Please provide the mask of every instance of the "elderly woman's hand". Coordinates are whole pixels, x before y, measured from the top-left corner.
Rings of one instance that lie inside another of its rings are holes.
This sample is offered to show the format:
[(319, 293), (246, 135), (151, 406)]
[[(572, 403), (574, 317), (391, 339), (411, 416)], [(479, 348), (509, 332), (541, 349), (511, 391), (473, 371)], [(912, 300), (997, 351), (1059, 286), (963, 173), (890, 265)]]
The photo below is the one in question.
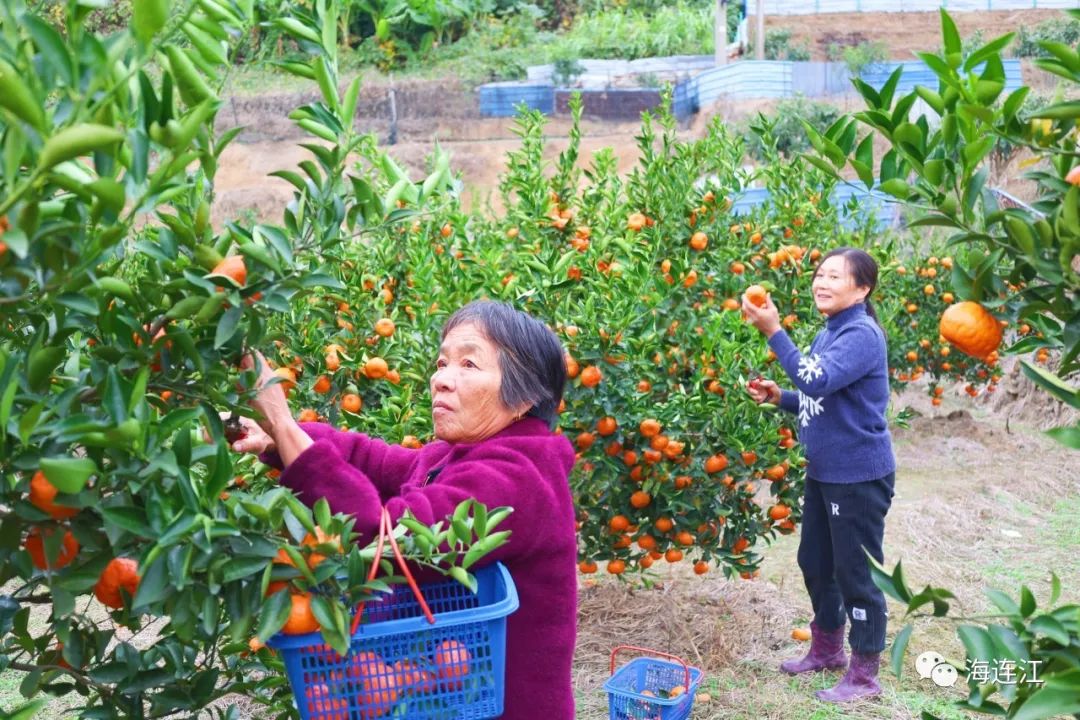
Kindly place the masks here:
[(293, 420), (281, 383), (273, 382), (277, 377), (261, 353), (253, 351), (251, 355), (244, 355), (239, 366), (244, 370), (258, 369), (258, 376), (256, 382), (257, 394), (251, 399), (250, 404), (262, 417), (258, 422), (258, 426), (269, 436), (274, 436), (276, 427)]
[(275, 449), (274, 439), (266, 432), (256, 422), (250, 418), (222, 413), (221, 415), (224, 421), (239, 424), (241, 435), (230, 443), (230, 447), (236, 452), (249, 453), (258, 455)]

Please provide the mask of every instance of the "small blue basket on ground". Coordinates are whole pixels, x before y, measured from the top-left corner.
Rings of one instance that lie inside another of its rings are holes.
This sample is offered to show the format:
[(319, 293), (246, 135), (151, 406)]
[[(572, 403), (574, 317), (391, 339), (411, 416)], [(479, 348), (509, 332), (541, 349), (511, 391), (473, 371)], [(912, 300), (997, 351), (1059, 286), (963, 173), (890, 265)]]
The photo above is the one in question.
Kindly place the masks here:
[[(702, 677), (702, 670), (691, 666), (676, 656), (644, 648), (623, 645), (613, 649), (611, 656), (611, 676), (604, 684), (604, 689), (609, 695), (609, 720), (683, 720), (689, 717), (692, 707), (694, 695)], [(646, 653), (668, 659), (658, 659), (654, 657), (637, 657), (615, 671), (616, 654), (623, 649)]]
[(503, 713), (506, 628), (506, 617), (518, 608), (518, 597), (510, 573), (500, 562), (475, 571), (479, 591), (475, 594), (453, 579), (419, 586), (436, 621), (431, 625), (411, 589), (404, 585), (383, 597), (366, 603), (361, 623), (352, 636), (349, 654), (344, 657), (325, 644), (320, 633), (274, 636), (268, 644), (281, 654), (302, 720), (354, 720), (387, 716), (423, 720), (483, 719), (497, 717)]

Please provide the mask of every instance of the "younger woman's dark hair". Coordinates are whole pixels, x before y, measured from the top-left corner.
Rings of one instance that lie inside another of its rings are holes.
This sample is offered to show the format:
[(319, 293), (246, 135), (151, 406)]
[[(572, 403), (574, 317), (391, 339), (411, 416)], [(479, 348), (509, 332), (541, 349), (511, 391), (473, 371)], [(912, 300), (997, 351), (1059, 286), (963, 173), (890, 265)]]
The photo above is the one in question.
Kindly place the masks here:
[(526, 414), (545, 420), (553, 430), (558, 422), (558, 407), (562, 399), (567, 374), (564, 349), (553, 331), (537, 319), (505, 303), (485, 300), (471, 302), (453, 313), (442, 328), (442, 340), (455, 327), (465, 324), (473, 324), (496, 346), (502, 375), (500, 398), (506, 407), (514, 408), (527, 403), (530, 407)]
[(845, 246), (841, 246), (827, 252), (820, 260), (816, 267), (820, 268), (824, 261), (833, 256), (839, 256), (843, 257), (857, 287), (868, 287), (869, 291), (864, 301), (867, 314), (884, 330), (877, 316), (870, 299), (876, 289), (878, 277), (878, 265), (871, 255), (861, 249)]

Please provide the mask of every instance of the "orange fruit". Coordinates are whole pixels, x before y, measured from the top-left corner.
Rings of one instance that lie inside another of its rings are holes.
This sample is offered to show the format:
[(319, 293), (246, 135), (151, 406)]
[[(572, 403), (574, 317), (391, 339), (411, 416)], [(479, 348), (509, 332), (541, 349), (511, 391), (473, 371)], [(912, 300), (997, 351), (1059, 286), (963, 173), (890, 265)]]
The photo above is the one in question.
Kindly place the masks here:
[(54, 503), (58, 490), (45, 476), (43, 472), (39, 470), (33, 476), (30, 483), (29, 502), (55, 519), (63, 519), (73, 517), (79, 513), (79, 509), (59, 506)]
[(791, 637), (796, 640), (802, 642), (810, 640), (811, 634), (809, 628), (794, 628), (791, 633)]
[(738, 275), (742, 275), (745, 271), (745, 264), (738, 261), (733, 261), (729, 266), (730, 271), (734, 274)]
[(395, 330), (395, 325), (393, 321), (388, 318), (382, 318), (375, 323), (374, 329), (377, 335), (384, 337), (388, 337), (392, 336)]
[(612, 532), (622, 532), (628, 529), (630, 525), (629, 519), (622, 515), (615, 515), (609, 522), (609, 527)]
[(583, 574), (592, 574), (597, 572), (598, 568), (597, 563), (593, 561), (589, 560), (587, 561), (583, 561), (579, 563), (579, 571)]
[(641, 509), (648, 506), (652, 499), (651, 495), (644, 491), (640, 490), (633, 493), (630, 501), (632, 506), (637, 509)]
[(100, 574), (97, 582), (94, 587), (94, 593), (98, 600), (108, 607), (118, 609), (123, 607), (123, 590), (132, 598), (136, 594), (139, 582), (138, 565), (135, 560), (128, 558), (113, 558)]
[(567, 373), (567, 377), (570, 379), (576, 378), (580, 372), (580, 365), (573, 356), (566, 352), (565, 359)]
[(291, 595), (291, 608), (289, 617), (282, 629), (283, 633), (292, 635), (309, 633), (317, 631), (320, 627), (312, 611), (311, 604), (312, 597), (310, 593), (303, 593)]
[(643, 213), (635, 212), (630, 215), (627, 220), (627, 229), (634, 231), (640, 231), (647, 223), (647, 218)]
[(607, 567), (607, 572), (615, 575), (619, 575), (625, 572), (626, 566), (625, 561), (619, 559), (615, 559), (608, 562)]
[(667, 517), (660, 517), (654, 523), (657, 530), (663, 533), (669, 532), (673, 529), (674, 525), (673, 521)]
[(755, 284), (748, 287), (744, 293), (744, 297), (752, 304), (758, 307), (765, 307), (767, 299), (767, 291), (760, 285)]
[(963, 352), (973, 357), (984, 359), (999, 348), (1002, 338), (1002, 329), (996, 318), (980, 304), (972, 301), (966, 301), (950, 305), (941, 316), (939, 327), (940, 334), (949, 342)]
[(777, 481), (782, 479), (785, 477), (787, 469), (782, 465), (773, 465), (764, 472), (767, 478), (772, 481)]
[(706, 574), (709, 570), (709, 564), (703, 560), (699, 560), (694, 564), (693, 569), (695, 574), (700, 575)]
[(28, 534), (24, 545), (30, 555), (33, 565), (39, 569), (60, 569), (71, 563), (78, 554), (80, 546), (70, 530), (66, 530), (62, 539), (62, 544), (58, 555), (53, 561), (47, 557), (44, 544), (45, 538), (50, 537), (56, 531), (50, 528), (43, 533), (39, 527), (33, 527)]
[(581, 370), (581, 384), (585, 387), (591, 388), (597, 386), (601, 381), (603, 376), (599, 368), (593, 365), (591, 365)]
[(440, 231), (440, 235), (444, 238), (449, 237), (453, 232), (453, 227), (450, 223), (446, 223), (441, 227)]
[(779, 503), (769, 508), (769, 517), (777, 521), (785, 519), (791, 514), (791, 508), (781, 503)]
[(318, 422), (318, 415), (314, 409), (306, 408), (299, 413), (296, 420), (303, 423), (310, 422)]
[(575, 443), (579, 451), (586, 451), (595, 443), (595, 435), (590, 432), (582, 432), (577, 437)]
[(326, 394), (331, 388), (331, 381), (329, 377), (325, 375), (321, 375), (316, 381), (313, 386), (313, 391), (319, 394)]
[(699, 251), (705, 250), (708, 244), (708, 236), (703, 232), (695, 232), (692, 236), (689, 244), (692, 249)]
[(607, 416), (600, 419), (597, 424), (597, 433), (602, 436), (609, 436), (615, 433), (617, 429), (617, 421), (612, 416)]
[(1069, 170), (1065, 177), (1065, 181), (1068, 183), (1076, 186), (1080, 186), (1080, 165), (1078, 165)]
[(674, 563), (680, 561), (683, 557), (683, 553), (681, 550), (674, 548), (670, 548), (664, 553), (664, 557), (666, 561), (670, 563)]
[(364, 367), (365, 375), (370, 379), (378, 379), (385, 378), (389, 371), (388, 363), (385, 359), (376, 356), (369, 359)]
[(756, 453), (752, 451), (742, 451), (741, 456), (742, 462), (746, 465), (752, 465), (757, 461), (758, 457)]
[(661, 427), (660, 423), (654, 419), (644, 419), (639, 425), (639, 430), (642, 436), (647, 437), (653, 437), (659, 434)]
[(462, 680), (469, 673), (472, 656), (470, 651), (462, 642), (452, 639), (444, 641), (437, 645), (433, 657), (433, 665), (437, 676), (442, 682), (443, 686), (453, 690), (461, 688), (463, 684)]
[(401, 659), (391, 665), (391, 670), (396, 680), (397, 688), (407, 688), (415, 692), (422, 693), (429, 692), (435, 689), (436, 683), (434, 673), (407, 659)]
[(342, 410), (352, 413), (358, 413), (362, 407), (362, 399), (358, 394), (352, 393), (346, 393), (341, 400), (341, 406)]
[(280, 385), (287, 398), (296, 383), (296, 375), (294, 370), (290, 367), (279, 367), (274, 370), (273, 374), (282, 379)]
[(333, 696), (327, 685), (321, 683), (308, 686), (305, 690), (305, 697), (307, 704), (308, 716), (322, 720), (347, 720), (349, 715), (348, 710), (348, 701), (343, 698)]
[(727, 468), (729, 463), (727, 457), (722, 454), (714, 454), (707, 459), (705, 463), (705, 469), (706, 473), (713, 474), (720, 472)]
[(212, 274), (223, 275), (231, 279), (241, 286), (246, 285), (247, 271), (243, 256), (235, 255), (224, 259), (213, 268)]
[[(327, 544), (331, 544), (336, 545), (338, 554), (344, 551), (341, 541), (340, 535), (331, 535), (327, 533), (320, 527), (316, 526), (314, 535), (307, 533), (301, 543), (302, 546), (311, 547)], [(309, 567), (313, 568), (316, 567), (326, 559), (326, 556), (319, 553), (314, 552), (307, 557)]]

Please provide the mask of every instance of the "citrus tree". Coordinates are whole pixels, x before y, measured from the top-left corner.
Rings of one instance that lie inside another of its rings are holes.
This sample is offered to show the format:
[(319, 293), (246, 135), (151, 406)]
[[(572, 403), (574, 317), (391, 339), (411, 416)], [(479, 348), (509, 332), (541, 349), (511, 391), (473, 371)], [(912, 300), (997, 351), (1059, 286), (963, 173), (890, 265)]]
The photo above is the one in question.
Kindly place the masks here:
[[(920, 87), (901, 97), (895, 91), (903, 69), (898, 69), (879, 90), (853, 80), (868, 105), (865, 111), (843, 118), (823, 134), (806, 128), (817, 152), (806, 159), (833, 175), (849, 167), (867, 187), (877, 184), (919, 214), (908, 227), (945, 227), (952, 233), (950, 243), (968, 248), (965, 262), (953, 265), (950, 281), (956, 298), (970, 302), (942, 324), (973, 340), (975, 347), (989, 346), (1000, 333), (995, 320), (1005, 320), (1028, 329), (1005, 352), (1017, 354), (1035, 351), (1044, 364), (1052, 352), (1059, 358), (1056, 374), (1023, 360), (1024, 372), (1050, 394), (1073, 407), (1080, 407), (1080, 391), (1065, 379), (1080, 367), (1080, 165), (1077, 148), (1080, 102), (1072, 98), (1029, 110), (1026, 102), (1031, 88), (1024, 86), (1004, 96), (1005, 81), (1002, 54), (1013, 38), (1011, 32), (965, 54), (955, 25), (944, 9), (941, 13), (944, 50), (918, 54), (938, 76), (937, 88)], [(992, 149), (1000, 141), (1027, 151), (1028, 178), (1035, 182), (1038, 196), (1030, 205), (1003, 200), (988, 184)], [(1057, 42), (1039, 42), (1047, 56), (1035, 62), (1041, 68), (1062, 78), (1062, 88), (1075, 90), (1080, 80), (1080, 56), (1075, 49)], [(1080, 424), (1049, 431), (1053, 437), (1073, 448), (1080, 448)], [(882, 157), (874, 159), (874, 138), (883, 138), (890, 148)], [(913, 107), (921, 99), (930, 109), (914, 118)]]
[[(700, 574), (719, 564), (728, 574), (752, 577), (760, 560), (760, 540), (793, 531), (798, 521), (802, 463), (795, 419), (763, 411), (748, 399), (743, 386), (760, 372), (784, 381), (761, 336), (739, 317), (739, 297), (752, 284), (770, 288), (788, 329), (805, 345), (821, 325), (808, 295), (810, 272), (821, 253), (838, 244), (866, 245), (892, 273), (897, 244), (872, 239), (873, 219), (850, 222), (830, 199), (831, 180), (824, 174), (778, 156), (775, 140), (763, 129), (769, 162), (758, 172), (742, 171), (743, 141), (715, 122), (701, 141), (678, 141), (670, 114), (645, 115), (639, 140), (640, 162), (627, 177), (618, 173), (612, 152), (601, 151), (588, 162), (579, 157), (578, 100), (567, 147), (551, 164), (545, 160), (543, 116), (526, 111), (516, 121), (521, 147), (510, 153), (500, 187), (505, 213), (490, 218), (464, 213), (454, 196), (429, 194), (386, 157), (364, 157), (363, 164), (377, 169), (364, 192), (402, 207), (392, 221), (372, 230), (369, 242), (335, 247), (334, 273), (340, 287), (295, 305), (272, 324), (273, 360), (296, 385), (292, 398), (297, 414), (417, 447), (432, 436), (426, 389), (442, 323), (453, 310), (480, 296), (508, 301), (548, 321), (566, 346), (570, 380), (559, 426), (579, 451), (572, 483), (578, 506), (582, 571), (619, 574), (688, 558)], [(736, 215), (732, 199), (755, 181), (770, 189), (768, 203)], [(878, 300), (892, 308), (909, 288), (884, 283)], [(431, 157), (431, 178), (446, 172), (446, 159), (437, 153)]]
[[(281, 175), (299, 188), (281, 226), (209, 225), (219, 156), (239, 130), (214, 129), (233, 39), (250, 31), (250, 4), (204, 0), (180, 4), (149, 0), (134, 3), (131, 27), (104, 37), (87, 30), (88, 3), (68, 2), (60, 24), (52, 24), (23, 2), (6, 3), (0, 11), (0, 363), (0, 583), (0, 668), (22, 672), (21, 693), (79, 693), (84, 717), (162, 717), (201, 709), (232, 691), (254, 695), (287, 713), (295, 712), (278, 673), (255, 683), (249, 675), (274, 659), (243, 656), (274, 633), (318, 630), (339, 653), (347, 647), (348, 604), (387, 585), (366, 578), (372, 550), (355, 544), (350, 520), (317, 505), (314, 513), (281, 487), (245, 488), (223, 436), (220, 411), (244, 412), (253, 378), (235, 367), (245, 349), (263, 344), (269, 317), (287, 311), (316, 289), (337, 285), (321, 252), (386, 219), (387, 209), (363, 190), (362, 168), (348, 176), (350, 154), (373, 140), (352, 130), (359, 82), (339, 90), (334, 15), (324, 3), (288, 10), (271, 21), (307, 52), (285, 69), (316, 81), (323, 97), (291, 115), (309, 136), (313, 160)], [(478, 542), (476, 557), (498, 541), (476, 535), (448, 543), (408, 543), (413, 560), (445, 567)], [(422, 189), (436, 193), (444, 184), (438, 175)]]

